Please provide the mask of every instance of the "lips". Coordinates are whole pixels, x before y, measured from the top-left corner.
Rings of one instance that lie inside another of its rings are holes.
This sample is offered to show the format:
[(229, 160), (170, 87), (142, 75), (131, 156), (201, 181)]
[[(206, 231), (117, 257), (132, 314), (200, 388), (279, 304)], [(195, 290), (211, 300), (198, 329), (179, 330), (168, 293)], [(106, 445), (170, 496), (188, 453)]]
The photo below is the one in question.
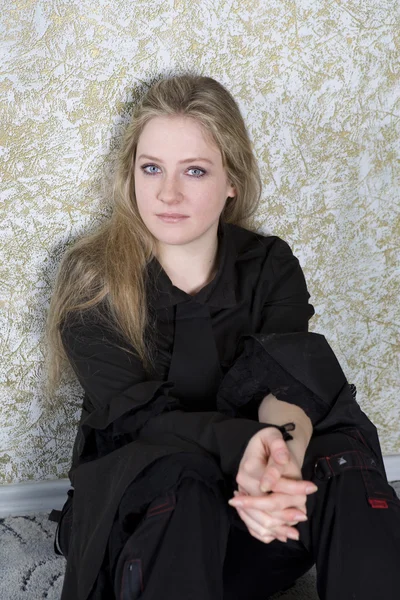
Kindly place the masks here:
[(190, 217), (186, 216), (172, 216), (160, 215), (156, 215), (165, 223), (177, 223), (187, 219), (188, 218)]
[(164, 214), (159, 214), (156, 216), (165, 217), (178, 218), (182, 218), (187, 217), (186, 215), (175, 213), (170, 213), (172, 214), (166, 213), (162, 213)]

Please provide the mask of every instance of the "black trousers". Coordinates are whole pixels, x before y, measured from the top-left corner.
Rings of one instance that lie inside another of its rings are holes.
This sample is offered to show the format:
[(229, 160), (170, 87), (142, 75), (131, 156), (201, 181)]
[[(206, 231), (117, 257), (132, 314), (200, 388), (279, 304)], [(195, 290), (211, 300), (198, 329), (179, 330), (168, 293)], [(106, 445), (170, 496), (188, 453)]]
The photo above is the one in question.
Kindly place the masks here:
[(289, 540), (285, 543), (275, 540), (268, 545), (252, 537), (234, 509), (228, 505), (225, 490), (220, 485), (197, 478), (189, 468), (176, 486), (151, 501), (143, 514), (130, 513), (129, 487), (126, 492), (110, 538), (106, 564), (101, 576), (105, 597), (121, 600), (244, 600), (265, 600), (277, 591), (288, 588), (316, 563), (318, 593), (321, 600), (398, 600), (398, 573), (400, 562), (400, 502), (374, 457), (359, 435), (335, 432), (312, 438), (307, 449), (302, 471), (303, 478), (314, 481), (319, 489), (307, 499), (308, 522), (297, 524), (300, 535), (300, 541)]

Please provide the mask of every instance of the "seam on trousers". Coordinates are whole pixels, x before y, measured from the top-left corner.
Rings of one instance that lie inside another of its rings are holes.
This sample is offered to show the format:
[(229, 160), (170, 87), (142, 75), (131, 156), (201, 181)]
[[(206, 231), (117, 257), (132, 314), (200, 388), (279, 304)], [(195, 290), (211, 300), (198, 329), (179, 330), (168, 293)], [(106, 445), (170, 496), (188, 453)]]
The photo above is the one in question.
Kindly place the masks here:
[(176, 505), (176, 496), (174, 492), (169, 492), (167, 496), (167, 501), (154, 507), (153, 507), (146, 512), (146, 518), (172, 511)]
[[(359, 452), (362, 463), (360, 468), (364, 483), (368, 502), (373, 509), (378, 509), (389, 508), (387, 501), (395, 508), (400, 509), (400, 500), (396, 498), (392, 495), (376, 488), (371, 479), (371, 471), (367, 467), (363, 454)], [(356, 446), (355, 440), (349, 434), (345, 434), (354, 448)], [(379, 469), (379, 474), (382, 479), (382, 483), (385, 484), (385, 478)], [(362, 440), (364, 445), (366, 445), (360, 433), (356, 430), (355, 430)]]

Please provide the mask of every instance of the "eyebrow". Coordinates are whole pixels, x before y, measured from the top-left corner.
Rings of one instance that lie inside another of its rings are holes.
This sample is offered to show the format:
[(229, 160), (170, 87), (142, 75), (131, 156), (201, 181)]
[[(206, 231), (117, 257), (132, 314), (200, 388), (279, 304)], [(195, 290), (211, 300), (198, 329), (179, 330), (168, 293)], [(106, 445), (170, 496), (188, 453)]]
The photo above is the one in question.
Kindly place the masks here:
[[(213, 163), (212, 161), (206, 158), (196, 157), (198, 158), (190, 158), (179, 161), (178, 160), (178, 164), (186, 163), (191, 162), (202, 161), (207, 162), (212, 165)], [(145, 158), (151, 160), (162, 163), (163, 162), (162, 160), (155, 157), (149, 156), (150, 155), (141, 154), (138, 158), (139, 161), (141, 158)]]

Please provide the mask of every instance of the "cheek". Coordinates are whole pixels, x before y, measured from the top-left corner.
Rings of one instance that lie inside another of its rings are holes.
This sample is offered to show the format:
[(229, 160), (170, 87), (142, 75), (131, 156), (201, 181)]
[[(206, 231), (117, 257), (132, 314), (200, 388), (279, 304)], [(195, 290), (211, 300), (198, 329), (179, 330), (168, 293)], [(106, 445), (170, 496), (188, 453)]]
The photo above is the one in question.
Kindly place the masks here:
[(149, 185), (142, 181), (138, 181), (140, 182), (135, 182), (135, 193), (137, 205), (139, 210), (144, 211), (149, 210), (150, 206), (149, 206), (154, 199), (154, 192)]

